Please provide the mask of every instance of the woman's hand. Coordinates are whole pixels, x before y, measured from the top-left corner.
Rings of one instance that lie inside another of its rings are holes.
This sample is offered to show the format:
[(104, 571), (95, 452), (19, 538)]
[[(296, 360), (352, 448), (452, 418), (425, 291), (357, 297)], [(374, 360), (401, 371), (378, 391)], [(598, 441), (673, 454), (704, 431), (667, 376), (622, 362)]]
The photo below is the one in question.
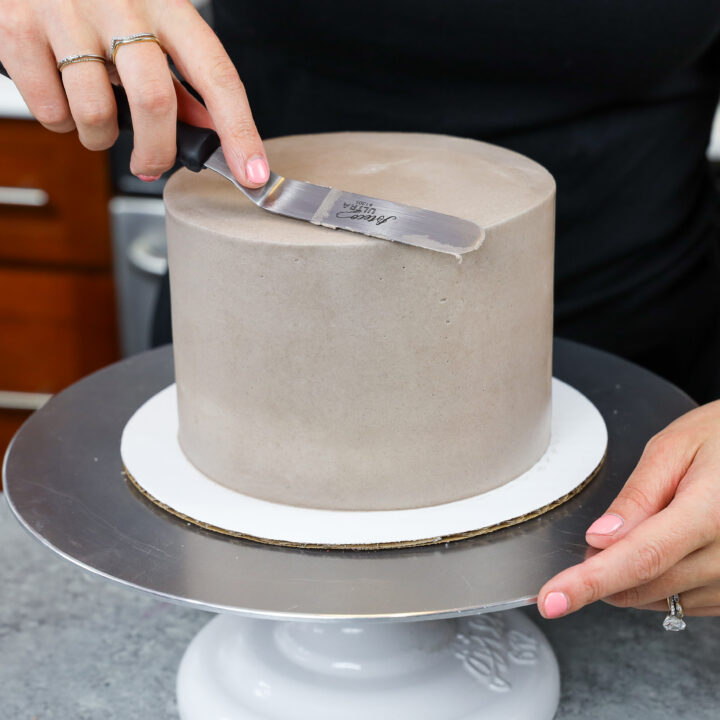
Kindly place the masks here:
[(650, 440), (637, 466), (619, 495), (604, 515), (592, 524), (586, 534), (587, 543), (600, 550), (584, 562), (560, 573), (545, 584), (538, 597), (538, 608), (547, 619), (559, 617), (600, 599), (617, 606), (667, 611), (666, 597), (679, 592), (685, 615), (720, 615), (720, 400), (688, 412)]
[[(67, 65), (59, 75), (56, 64), (59, 59), (78, 54), (108, 55), (112, 38), (150, 31), (158, 37), (163, 49), (153, 42), (139, 42), (119, 47), (114, 68), (126, 91), (132, 114), (135, 142), (131, 160), (131, 171), (143, 180), (153, 180), (174, 165), (176, 117), (193, 124), (217, 129), (228, 164), (240, 182), (252, 188), (264, 184), (268, 176), (268, 166), (261, 139), (257, 133), (242, 83), (222, 45), (188, 0), (0, 0), (0, 58), (33, 114), (45, 127), (61, 133), (77, 129), (81, 143), (91, 150), (103, 150), (114, 144), (118, 133), (116, 108), (107, 68), (100, 62), (86, 62)], [(182, 75), (203, 97), (207, 110), (188, 93), (171, 74), (163, 48), (169, 54)]]

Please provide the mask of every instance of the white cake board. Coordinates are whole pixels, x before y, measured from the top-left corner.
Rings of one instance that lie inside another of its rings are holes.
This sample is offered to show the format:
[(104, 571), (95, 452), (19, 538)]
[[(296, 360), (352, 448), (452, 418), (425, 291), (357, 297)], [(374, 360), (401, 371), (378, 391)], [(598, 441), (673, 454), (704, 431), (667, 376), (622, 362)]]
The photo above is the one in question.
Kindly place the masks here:
[(335, 511), (301, 508), (264, 501), (240, 494), (214, 482), (192, 465), (181, 450), (177, 439), (178, 425), (176, 387), (172, 384), (145, 402), (129, 420), (122, 434), (121, 453), (126, 471), (138, 487), (155, 502), (176, 514), (207, 528), (264, 542), (307, 547), (371, 548), (431, 544), (477, 535), (539, 515), (570, 497), (593, 476), (601, 464), (607, 447), (607, 429), (600, 413), (583, 394), (561, 381), (552, 379), (552, 437), (547, 451), (532, 468), (511, 482), (478, 496), (446, 504), (417, 509), (388, 511)]

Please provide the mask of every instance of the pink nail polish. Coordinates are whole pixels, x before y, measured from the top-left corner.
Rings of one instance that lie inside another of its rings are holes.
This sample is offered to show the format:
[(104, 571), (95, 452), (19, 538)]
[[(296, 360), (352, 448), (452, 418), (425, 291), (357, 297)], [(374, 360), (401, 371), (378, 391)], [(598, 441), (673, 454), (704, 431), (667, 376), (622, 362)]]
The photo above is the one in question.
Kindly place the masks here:
[(611, 535), (624, 525), (624, 519), (617, 515), (609, 513), (604, 515), (599, 518), (588, 528), (587, 534), (604, 535)]
[(543, 604), (543, 613), (546, 618), (553, 619), (562, 616), (569, 610), (570, 604), (568, 596), (564, 593), (555, 591), (549, 593), (546, 597)]
[(246, 167), (247, 179), (254, 183), (266, 183), (269, 177), (269, 171), (267, 163), (263, 157), (255, 157), (247, 162)]
[(137, 177), (144, 182), (153, 182), (157, 180), (161, 177), (161, 175), (151, 176), (142, 174), (138, 174)]

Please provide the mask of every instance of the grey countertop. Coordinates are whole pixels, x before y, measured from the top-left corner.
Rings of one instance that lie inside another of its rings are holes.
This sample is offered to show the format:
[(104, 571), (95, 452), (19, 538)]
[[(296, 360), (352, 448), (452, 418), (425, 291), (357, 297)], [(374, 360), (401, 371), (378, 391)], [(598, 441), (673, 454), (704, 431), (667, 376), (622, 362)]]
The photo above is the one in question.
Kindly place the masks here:
[[(0, 503), (0, 720), (148, 720), (176, 720), (175, 674), (183, 652), (195, 633), (211, 618), (208, 613), (167, 604), (82, 571), (49, 552), (22, 530), (1, 498)], [(611, 608), (600, 603), (563, 620), (551, 622), (540, 619), (534, 609), (525, 610), (546, 632), (559, 658), (562, 681), (562, 699), (556, 720), (587, 718), (594, 720), (717, 719), (720, 715), (720, 618), (690, 618), (686, 633), (668, 634), (660, 628), (662, 615)]]

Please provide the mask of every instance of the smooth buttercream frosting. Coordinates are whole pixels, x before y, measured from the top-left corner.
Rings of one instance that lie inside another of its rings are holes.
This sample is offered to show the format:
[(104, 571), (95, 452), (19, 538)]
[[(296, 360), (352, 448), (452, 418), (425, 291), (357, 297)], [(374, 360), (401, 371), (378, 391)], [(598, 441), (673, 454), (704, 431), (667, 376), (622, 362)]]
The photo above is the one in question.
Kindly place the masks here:
[(336, 133), (279, 138), (266, 142), (272, 169), (285, 176), (451, 214), (474, 221), (486, 230), (483, 246), (458, 261), (451, 256), (273, 215), (254, 206), (231, 183), (211, 172), (178, 171), (166, 186), (166, 200), (181, 447), (189, 459), (213, 480), (256, 498), (308, 507), (375, 510), (426, 506), (468, 497), (503, 484), (528, 469), (544, 453), (549, 441), (555, 187), (550, 173), (528, 158), (498, 147), (471, 140), (431, 135), (383, 133)]

